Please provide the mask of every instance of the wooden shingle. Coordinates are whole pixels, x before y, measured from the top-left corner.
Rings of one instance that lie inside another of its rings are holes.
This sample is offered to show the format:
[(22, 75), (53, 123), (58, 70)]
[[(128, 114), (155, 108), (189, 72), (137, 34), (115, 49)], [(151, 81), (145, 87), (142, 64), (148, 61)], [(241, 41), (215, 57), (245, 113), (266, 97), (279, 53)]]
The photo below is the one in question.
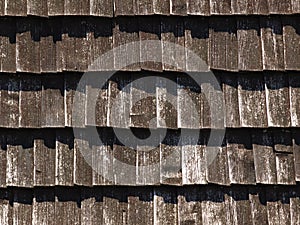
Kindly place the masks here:
[(117, 16), (127, 15), (131, 15), (132, 16), (136, 14), (137, 10), (136, 0), (130, 0), (126, 1), (120, 0), (116, 0), (114, 1), (115, 9), (115, 13), (113, 13)]
[(48, 15), (51, 16), (55, 16), (64, 15), (65, 9), (64, 10), (65, 0), (47, 0), (48, 10)]
[(34, 15), (38, 16), (47, 17), (48, 15), (48, 4), (47, 0), (27, 0), (27, 15)]
[(73, 0), (63, 0), (65, 1), (64, 8), (64, 15), (89, 15), (90, 11), (90, 0), (84, 0), (77, 2), (79, 1)]
[(14, 202), (13, 206), (12, 211), (13, 224), (30, 224), (32, 221), (32, 209), (33, 211), (32, 202), (32, 194), (33, 194), (31, 190), (19, 190), (14, 192), (14, 197), (13, 195)]
[(165, 1), (167, 0), (154, 0), (153, 3), (154, 12), (155, 14), (170, 15), (170, 2), (169, 0)]
[(188, 0), (187, 3), (187, 14), (190, 15), (210, 15), (210, 1), (208, 0)]
[(150, 15), (154, 14), (154, 4), (153, 4), (154, 2), (150, 0), (136, 0), (136, 13), (134, 14), (139, 15)]
[(27, 0), (5, 0), (5, 15), (10, 16), (26, 16), (27, 14)]
[(0, 176), (0, 187), (2, 187), (2, 188), (6, 187), (6, 176), (7, 158), (7, 139), (6, 135), (2, 134), (0, 137), (0, 169), (1, 167)]
[(114, 1), (112, 0), (90, 0), (90, 15), (97, 16), (113, 17), (114, 10), (113, 9), (114, 5)]
[(41, 224), (51, 225), (55, 225), (55, 196), (54, 189), (50, 189), (52, 190), (47, 192), (42, 189), (35, 189), (34, 194), (32, 206), (32, 224), (36, 225)]
[(299, 81), (298, 81), (300, 77), (296, 73), (292, 73), (290, 74), (289, 75), (289, 84), (290, 102), (291, 120), (291, 126), (294, 127), (299, 127), (300, 125), (300, 119), (299, 115), (300, 109), (300, 85)]
[(182, 16), (187, 15), (187, 1), (185, 0), (172, 0), (171, 16), (172, 15), (180, 15)]
[(210, 0), (210, 9), (211, 15), (226, 15), (231, 14), (231, 0), (217, 1), (219, 0)]

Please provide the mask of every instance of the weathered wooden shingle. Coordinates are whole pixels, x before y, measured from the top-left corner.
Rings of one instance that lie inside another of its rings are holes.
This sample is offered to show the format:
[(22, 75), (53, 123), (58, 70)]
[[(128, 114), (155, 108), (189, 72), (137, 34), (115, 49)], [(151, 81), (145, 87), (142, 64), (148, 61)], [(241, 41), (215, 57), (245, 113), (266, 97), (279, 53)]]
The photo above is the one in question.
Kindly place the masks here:
[(187, 14), (192, 15), (210, 15), (210, 1), (208, 0), (188, 0), (187, 3)]
[(38, 16), (47, 17), (48, 15), (48, 4), (47, 0), (27, 0), (27, 15), (34, 15)]
[(299, 115), (300, 109), (300, 84), (298, 80), (300, 80), (299, 78), (300, 78), (296, 73), (293, 73), (289, 74), (289, 85), (290, 101), (291, 119), (291, 126), (294, 127), (299, 127), (300, 125), (300, 119)]
[(27, 0), (5, 0), (5, 15), (10, 16), (26, 16), (27, 14)]
[(136, 0), (132, 0), (124, 1), (120, 0), (116, 0), (114, 1), (115, 7), (115, 15), (119, 16), (126, 15), (130, 15), (132, 16), (136, 14), (137, 10)]
[(55, 16), (64, 15), (65, 9), (64, 10), (65, 0), (47, 0), (48, 11), (48, 15), (51, 16)]
[(152, 0), (136, 0), (136, 15), (150, 15), (154, 14), (154, 5)]
[(96, 16), (100, 16), (113, 17), (114, 10), (113, 9), (114, 5), (114, 1), (112, 0), (90, 0), (90, 15)]
[(14, 197), (13, 195), (14, 202), (13, 206), (12, 211), (13, 224), (22, 224), (20, 225), (30, 224), (32, 221), (32, 208), (33, 210), (32, 203), (32, 192), (29, 190), (19, 190), (14, 192)]
[(174, 15), (180, 15), (182, 16), (187, 15), (187, 1), (185, 0), (171, 0), (172, 2), (171, 14)]
[(231, 0), (217, 1), (219, 0), (210, 0), (210, 11), (212, 15), (220, 15), (218, 14), (224, 15), (231, 14)]
[(64, 8), (64, 15), (89, 15), (90, 11), (90, 0), (84, 0), (80, 1), (72, 0), (63, 0), (65, 1)]
[(55, 223), (55, 197), (54, 188), (49, 191), (45, 191), (45, 190), (41, 188), (42, 189), (35, 189), (34, 194), (32, 206), (32, 224), (37, 225), (41, 224), (50, 225), (54, 225)]
[(170, 15), (170, 1), (168, 0), (169, 1), (163, 0), (155, 0), (153, 1), (154, 7), (153, 5), (154, 11), (155, 14)]

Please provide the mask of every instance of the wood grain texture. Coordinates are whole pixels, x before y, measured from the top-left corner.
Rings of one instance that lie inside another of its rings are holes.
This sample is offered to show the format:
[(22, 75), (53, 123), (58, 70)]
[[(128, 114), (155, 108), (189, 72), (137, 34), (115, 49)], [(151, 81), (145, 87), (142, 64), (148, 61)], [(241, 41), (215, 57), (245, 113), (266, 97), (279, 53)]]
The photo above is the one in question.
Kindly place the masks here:
[(231, 14), (231, 0), (218, 1), (216, 0), (210, 0), (210, 11), (212, 15), (226, 15)]
[(268, 127), (291, 127), (290, 105), (288, 77), (284, 74), (280, 73), (281, 74), (272, 75), (267, 73), (266, 75), (265, 73), (266, 93), (267, 110), (268, 122)]
[(283, 33), (283, 29), (282, 22), (280, 17), (272, 17), (270, 18), (261, 18), (261, 29), (260, 27), (261, 33), (262, 48), (263, 50), (262, 52), (263, 56), (263, 69), (266, 70), (284, 70), (284, 50)]
[(34, 170), (33, 137), (30, 135), (22, 136), (15, 133), (10, 133), (7, 138), (7, 167), (6, 171), (7, 173), (6, 180), (7, 186), (26, 187), (26, 188), (33, 187)]
[(241, 18), (237, 21), (237, 25), (238, 33), (237, 31), (238, 42), (239, 64), (239, 70), (254, 71), (261, 71), (263, 67), (262, 58), (262, 50), (260, 34), (259, 28), (259, 19), (253, 18), (254, 19), (246, 18)]
[(154, 0), (153, 3), (154, 13), (157, 14), (166, 15), (170, 15), (170, 1), (160, 0)]
[(13, 224), (17, 224), (24, 225), (31, 224), (32, 220), (32, 195), (31, 191), (25, 190), (21, 190), (19, 191), (15, 191), (14, 194), (13, 198), (14, 200), (14, 206), (12, 210), (12, 212)]
[(36, 137), (34, 141), (33, 158), (34, 156), (34, 186), (54, 186), (55, 184), (55, 157), (56, 153), (55, 142), (55, 132), (53, 131), (44, 131), (42, 135), (40, 137)]
[(47, 0), (27, 0), (27, 15), (34, 15), (38, 16), (47, 17), (48, 15), (48, 4)]
[(289, 0), (281, 2), (273, 0), (269, 0), (269, 8), (270, 14), (291, 14), (292, 12), (292, 2), (294, 1)]
[(6, 176), (7, 158), (7, 139), (6, 135), (2, 134), (0, 137), (0, 169), (1, 167), (0, 174), (0, 186), (1, 188), (5, 188), (6, 186)]
[(69, 130), (59, 130), (57, 131), (56, 132), (56, 149), (55, 164), (56, 162), (55, 171), (55, 184), (61, 186), (73, 186), (74, 184), (74, 137), (71, 131)]
[(0, 211), (0, 223), (3, 224), (12, 225), (13, 223), (13, 206), (9, 203), (12, 202), (12, 194), (9, 192), (5, 190), (2, 190), (0, 196), (1, 196)]
[(51, 16), (55, 16), (64, 15), (65, 11), (64, 7), (65, 3), (65, 0), (47, 0), (48, 10), (48, 15)]
[(130, 15), (132, 16), (136, 14), (137, 10), (136, 0), (123, 1), (121, 0), (116, 0), (114, 1), (115, 7), (115, 15), (118, 16), (126, 15)]
[(172, 4), (171, 13), (173, 15), (180, 15), (182, 16), (187, 15), (187, 1), (185, 0), (172, 0)]
[(285, 185), (292, 185), (296, 184), (295, 177), (294, 157), (290, 154), (278, 153), (276, 155), (276, 162), (277, 176), (277, 180), (278, 184)]
[(19, 127), (28, 128), (38, 128), (41, 126), (41, 122), (42, 90), (42, 84), (41, 77), (37, 76), (36, 76), (25, 75), (21, 77), (20, 82), (20, 100), (19, 105), (20, 109)]
[(276, 161), (275, 154), (273, 151), (273, 143), (271, 138), (269, 134), (263, 131), (261, 133), (257, 132), (252, 136), (253, 140), (253, 146), (254, 160), (256, 177), (256, 181), (257, 183), (266, 184), (277, 184), (276, 167)]
[(253, 189), (255, 188), (250, 188), (249, 191), (249, 198), (251, 205), (251, 213), (253, 224), (257, 225), (260, 224), (268, 224), (268, 218), (267, 209), (266, 202), (267, 204), (266, 194), (266, 190), (262, 189), (264, 188)]
[(5, 15), (10, 16), (26, 16), (27, 14), (27, 0), (5, 0)]
[(300, 145), (299, 132), (297, 131), (296, 130), (293, 134), (293, 151), (294, 157), (295, 173), (295, 177), (297, 182), (300, 181)]
[(264, 79), (262, 74), (258, 74), (250, 77), (244, 76), (239, 76), (238, 81), (238, 86), (239, 106), (241, 125), (243, 127), (268, 127), (267, 115), (267, 111), (265, 91)]
[(64, 9), (64, 15), (89, 15), (90, 13), (90, 0), (84, 0), (77, 2), (79, 1), (73, 0), (65, 0)]
[(136, 0), (136, 15), (150, 15), (154, 14), (154, 4), (153, 4), (154, 2), (150, 0)]
[(32, 209), (32, 224), (35, 225), (43, 224), (48, 225), (55, 225), (55, 195), (54, 191), (45, 192), (43, 189), (35, 189), (33, 198)]
[(210, 15), (210, 1), (208, 0), (188, 0), (187, 3), (187, 14), (190, 15), (203, 15), (207, 16)]
[(90, 0), (90, 15), (97, 16), (113, 17), (114, 9), (113, 10), (114, 5), (114, 1), (112, 0)]
[(289, 95), (290, 101), (291, 120), (291, 126), (294, 127), (299, 127), (300, 125), (300, 119), (299, 115), (300, 111), (300, 82), (298, 81), (300, 77), (295, 73), (291, 73), (289, 76), (289, 89), (290, 97)]
[(85, 225), (92, 225), (103, 224), (103, 199), (102, 201), (103, 195), (102, 190), (98, 188), (94, 189), (83, 189), (81, 192), (81, 214), (80, 218), (81, 218), (80, 224)]
[(267, 0), (247, 0), (243, 1), (239, 0), (232, 0), (231, 3), (232, 9), (232, 13), (235, 14), (247, 15), (251, 14), (268, 15), (269, 13), (269, 1)]
[(65, 113), (64, 98), (64, 77), (60, 75), (58, 76), (49, 75), (49, 76), (45, 75), (42, 79), (42, 95), (41, 118), (41, 126), (44, 127), (64, 127), (65, 125), (65, 118), (64, 111)]

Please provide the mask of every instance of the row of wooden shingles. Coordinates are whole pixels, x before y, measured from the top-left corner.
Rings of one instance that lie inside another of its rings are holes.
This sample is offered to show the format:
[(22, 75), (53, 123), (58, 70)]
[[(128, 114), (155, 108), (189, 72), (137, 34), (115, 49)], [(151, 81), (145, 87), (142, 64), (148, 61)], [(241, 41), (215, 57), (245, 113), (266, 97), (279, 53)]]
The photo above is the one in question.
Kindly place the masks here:
[(152, 15), (156, 14), (163, 15), (178, 15), (182, 16), (189, 15), (226, 15), (239, 14), (243, 15), (254, 14), (261, 14), (265, 15), (272, 14), (294, 14), (300, 12), (300, 2), (297, 0), (293, 1), (289, 0), (281, 2), (273, 0), (262, 0), (256, 1), (250, 0), (246, 0), (242, 2), (237, 0), (226, 0), (222, 1), (212, 0), (174, 0), (170, 1), (160, 0), (153, 1), (147, 0), (132, 0), (128, 1), (116, 0), (94, 0), (96, 1), (83, 0), (79, 2), (72, 0), (1, 0), (0, 9), (0, 15), (18, 16), (34, 15), (48, 17), (46, 16), (67, 15), (86, 15), (110, 17), (124, 15)]
[[(300, 87), (300, 76), (293, 73), (288, 74), (282, 73), (255, 73), (235, 74), (223, 72), (215, 73), (217, 86), (208, 80), (212, 78), (210, 73), (198, 75), (204, 83), (199, 85), (186, 75), (174, 73), (163, 73), (145, 72), (141, 73), (121, 72), (106, 81), (105, 74), (98, 73), (85, 75), (78, 73), (68, 73), (52, 75), (2, 74), (0, 78), (0, 94), (1, 116), (0, 127), (9, 128), (75, 127), (96, 126), (100, 127), (135, 128), (167, 128), (172, 129), (185, 128), (189, 129), (210, 128), (261, 128), (276, 127), (287, 128), (300, 126), (300, 107), (299, 103)], [(105, 80), (101, 81), (104, 76)]]
[[(210, 68), (230, 71), (295, 70), (300, 70), (300, 50), (299, 17), (288, 16), (288, 17), (255, 18), (251, 17), (202, 18), (166, 17), (122, 17), (115, 20), (102, 18), (98, 19), (92, 18), (87, 19), (77, 18), (55, 18), (40, 20), (36, 18), (26, 18), (15, 20), (15, 18), (1, 18), (0, 23), (1, 31), (0, 72), (30, 72), (34, 73), (67, 71), (108, 70), (126, 70), (137, 71), (141, 70), (162, 71), (204, 71)], [(105, 57), (99, 57), (111, 50), (111, 54)], [(141, 42), (147, 40), (158, 41), (154, 42)], [(194, 52), (199, 58), (192, 57)], [(123, 46), (119, 50), (115, 48), (119, 46)], [(157, 61), (152, 64), (148, 61)], [(92, 63), (95, 67), (89, 67)], [(177, 45), (168, 45), (172, 43)]]
[[(259, 130), (254, 130), (251, 135), (249, 130), (228, 131), (224, 142), (219, 148), (216, 138), (223, 139), (217, 136), (215, 131), (211, 131), (211, 138), (208, 131), (201, 131), (199, 140), (194, 137), (197, 132), (193, 131), (187, 132), (168, 131), (165, 137), (162, 132), (150, 137), (150, 141), (134, 140), (128, 141), (127, 136), (122, 135), (122, 130), (115, 130), (116, 134), (112, 134), (112, 130), (106, 129), (98, 129), (99, 136), (89, 129), (77, 130), (74, 138), (72, 130), (65, 129), (63, 130), (41, 130), (2, 131), (9, 134), (2, 134), (1, 144), (1, 165), (0, 182), (2, 187), (11, 186), (22, 187), (45, 186), (66, 186), (81, 185), (86, 186), (109, 185), (155, 185), (160, 184), (173, 185), (212, 184), (228, 185), (233, 184), (249, 185), (256, 184), (268, 184), (295, 185), (296, 181), (300, 181), (300, 159), (299, 142), (295, 133), (293, 138), (289, 132), (285, 131), (278, 132), (273, 135)], [(147, 131), (139, 130), (139, 135), (147, 136)], [(219, 132), (217, 135), (225, 135)]]
[(43, 223), (52, 224), (80, 224), (84, 225), (109, 224), (166, 224), (182, 224), (186, 223), (201, 224), (292, 224), (300, 224), (299, 189), (289, 187), (288, 189), (271, 187), (267, 188), (256, 188), (238, 187), (229, 189), (209, 186), (205, 187), (165, 188), (159, 187), (153, 188), (126, 188), (116, 187), (87, 189), (87, 188), (76, 189), (50, 188), (30, 190), (17, 189), (13, 191), (2, 191), (0, 206), (0, 221), (4, 224), (39, 224)]

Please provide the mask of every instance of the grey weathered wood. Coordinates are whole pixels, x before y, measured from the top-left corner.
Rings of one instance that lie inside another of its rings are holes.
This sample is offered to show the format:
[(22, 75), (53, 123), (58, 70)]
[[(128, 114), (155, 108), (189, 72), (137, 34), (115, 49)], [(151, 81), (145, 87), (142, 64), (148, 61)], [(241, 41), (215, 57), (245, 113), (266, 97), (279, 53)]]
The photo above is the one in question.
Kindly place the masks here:
[(202, 143), (198, 143), (199, 135), (197, 135), (197, 131), (184, 131), (186, 135), (181, 137), (182, 161), (182, 173), (183, 185), (201, 184), (205, 184), (207, 183), (206, 176), (206, 166), (205, 147)]
[(212, 15), (226, 15), (231, 13), (231, 0), (217, 1), (219, 0), (210, 0), (210, 11)]
[(239, 64), (239, 70), (246, 71), (260, 71), (263, 69), (262, 50), (260, 34), (259, 19), (253, 18), (246, 18), (240, 17), (237, 22), (237, 27), (238, 31), (237, 32), (238, 42)]
[(48, 10), (48, 14), (49, 16), (53, 16), (64, 15), (65, 9), (64, 10), (65, 0), (47, 0)]
[(289, 87), (288, 78), (285, 74), (274, 74), (265, 73), (266, 93), (267, 106), (268, 126), (271, 127), (290, 127), (291, 123), (290, 108)]
[(300, 40), (299, 29), (300, 29), (299, 22), (299, 18), (292, 16), (288, 16), (290, 17), (284, 17), (283, 22), (283, 36), (284, 42), (285, 62), (285, 69), (288, 70), (299, 70), (300, 68), (300, 63), (299, 58), (300, 52), (300, 48), (298, 44)]
[(123, 1), (121, 0), (116, 0), (114, 1), (115, 7), (115, 14), (116, 16), (127, 15), (135, 15), (137, 10), (136, 0)]
[(114, 5), (114, 1), (112, 0), (90, 0), (90, 15), (97, 16), (113, 17), (114, 9), (113, 10)]
[(251, 205), (251, 212), (253, 224), (256, 225), (264, 224), (267, 225), (268, 223), (268, 218), (266, 202), (265, 189), (263, 188), (250, 188), (249, 191), (249, 198)]
[(47, 17), (48, 15), (48, 9), (47, 0), (27, 0), (27, 14), (29, 15), (33, 15)]
[(1, 134), (0, 139), (0, 186), (1, 188), (5, 188), (6, 186), (6, 177), (7, 159), (7, 136), (5, 134)]
[(20, 103), (19, 101), (20, 112), (19, 127), (24, 128), (38, 128), (41, 126), (41, 122), (42, 90), (42, 85), (41, 78), (40, 76), (32, 75), (34, 76), (26, 75), (22, 75), (20, 81)]
[(33, 142), (33, 137), (30, 135), (25, 135), (20, 132), (15, 132), (17, 133), (12, 133), (8, 135), (7, 140), (7, 173), (6, 180), (7, 186), (26, 187), (32, 187), (34, 183), (33, 181), (34, 175), (34, 165)]
[(55, 164), (56, 162), (55, 173), (55, 184), (61, 186), (73, 186), (74, 182), (74, 138), (72, 132), (69, 130), (57, 130), (56, 133), (56, 154), (55, 159), (56, 157)]
[(187, 15), (187, 1), (185, 0), (171, 0), (172, 2), (171, 14), (174, 15), (180, 15), (182, 16)]
[(282, 22), (280, 17), (273, 17), (271, 18), (261, 18), (261, 24), (260, 22), (261, 30), (261, 34), (263, 61), (263, 69), (266, 70), (284, 70), (284, 50), (283, 33), (283, 29)]
[(210, 64), (211, 68), (215, 69), (219, 69), (233, 71), (238, 71), (238, 46), (237, 27), (236, 20), (229, 18), (231, 19), (217, 18), (217, 17), (210, 20)]
[(280, 2), (275, 0), (268, 0), (269, 2), (269, 8), (270, 14), (291, 14), (292, 12), (292, 2), (291, 0), (281, 1)]
[(81, 186), (92, 186), (92, 180), (93, 170), (91, 166), (92, 164), (92, 160), (93, 152), (91, 147), (90, 146), (91, 142), (90, 144), (89, 130), (88, 129), (84, 130), (76, 131), (76, 136), (74, 140), (74, 184)]
[(19, 97), (20, 85), (20, 81), (18, 76), (9, 75), (5, 75), (3, 74), (0, 78), (1, 95), (0, 96), (1, 101), (0, 103), (1, 119), (0, 121), (1, 127), (14, 128), (18, 128), (19, 126)]
[(178, 214), (177, 195), (175, 190), (171, 191), (166, 189), (161, 188), (159, 189), (154, 189), (154, 221), (153, 219), (154, 224), (161, 224), (166, 222), (167, 220), (169, 224), (171, 224), (178, 225)]
[(291, 120), (291, 126), (294, 127), (299, 127), (300, 125), (300, 76), (295, 73), (291, 73), (289, 76), (289, 89), (290, 97), (289, 95), (290, 101)]
[(294, 158), (293, 155), (290, 154), (278, 153), (276, 155), (276, 164), (277, 176), (277, 180), (278, 184), (285, 185), (294, 185), (296, 184), (295, 175)]
[(27, 0), (5, 0), (5, 15), (10, 16), (26, 16), (27, 14)]
[(297, 182), (300, 181), (300, 143), (299, 134), (300, 133), (296, 132), (293, 135), (293, 151), (294, 157), (295, 173), (295, 178)]
[(170, 1), (162, 0), (155, 0), (153, 1), (154, 7), (153, 5), (154, 11), (155, 14), (170, 15)]
[(55, 195), (54, 191), (50, 190), (51, 191), (46, 191), (42, 189), (36, 189), (34, 192), (34, 196), (32, 206), (32, 224), (34, 225), (38, 225), (42, 224), (47, 225), (55, 225)]
[(291, 224), (296, 224), (300, 223), (300, 205), (299, 190), (297, 190), (296, 192), (295, 190), (295, 195), (292, 195), (290, 199), (290, 210), (291, 220)]
[(15, 73), (16, 71), (16, 21), (11, 18), (1, 18), (0, 25), (0, 30), (2, 30), (2, 34), (0, 36), (0, 55), (1, 53), (0, 62), (0, 71), (3, 72), (10, 72)]
[(222, 82), (222, 88), (224, 95), (224, 109), (226, 117), (225, 120), (226, 127), (230, 127), (235, 128), (240, 127), (241, 122), (240, 121), (239, 101), (238, 90), (238, 77), (233, 74), (227, 73), (223, 73), (219, 76), (221, 76)]
[(6, 190), (2, 190), (0, 196), (1, 194), (0, 212), (0, 223), (3, 224), (12, 225), (13, 223), (13, 207), (10, 203), (13, 199), (12, 200), (12, 195), (10, 191)]
[(140, 46), (140, 52), (141, 68), (145, 70), (158, 71), (162, 71), (162, 47), (159, 43), (161, 38), (161, 25), (160, 18), (158, 17), (143, 17), (139, 18), (139, 35), (141, 43)]
[(139, 64), (140, 54), (139, 34), (138, 27), (138, 20), (128, 17), (123, 17), (121, 18), (117, 18), (115, 24), (113, 31), (113, 36), (114, 58), (114, 64), (115, 70), (123, 70), (136, 71), (140, 70), (140, 62)]
[(227, 136), (227, 152), (228, 162), (229, 174), (230, 182), (234, 184), (256, 184), (255, 173), (254, 163), (253, 150), (251, 150), (251, 136), (245, 132), (241, 133), (241, 131), (228, 131)]
[(166, 135), (165, 137), (160, 137), (163, 141), (160, 145), (160, 181), (162, 184), (175, 185), (181, 185), (182, 183), (182, 156), (181, 147), (179, 141), (179, 135), (180, 135), (178, 131), (169, 131)]
[(154, 9), (153, 5), (154, 7), (153, 1), (149, 0), (136, 0), (136, 13), (134, 14), (139, 15), (150, 15), (154, 14)]
[(44, 75), (42, 79), (42, 95), (41, 118), (41, 123), (42, 127), (65, 127), (65, 122), (64, 87), (64, 77), (60, 75), (56, 76), (50, 75)]
[(250, 77), (243, 75), (238, 77), (238, 86), (239, 104), (240, 118), (242, 127), (268, 127), (267, 114), (266, 102), (265, 87), (264, 82), (262, 74), (257, 74)]
[(234, 14), (238, 14), (245, 15), (243, 14), (249, 15), (254, 14), (265, 15), (269, 14), (269, 1), (267, 0), (246, 0), (242, 1), (238, 0), (233, 0), (231, 1), (232, 13)]
[(34, 143), (33, 156), (34, 154), (34, 186), (54, 186), (55, 184), (55, 157), (56, 153), (55, 132), (49, 131), (42, 131), (43, 135), (40, 136), (35, 138)]
[[(86, 83), (83, 81), (79, 86), (79, 82), (83, 75), (79, 74), (75, 74), (71, 73), (65, 75), (65, 83), (64, 87), (65, 93), (65, 126), (70, 127), (83, 127), (85, 123), (85, 114), (86, 94)], [(74, 103), (75, 98), (78, 99)]]
[(12, 211), (13, 224), (27, 225), (32, 223), (32, 191), (30, 190), (17, 190), (19, 191), (14, 191), (13, 202), (13, 204), (14, 202)]
[(187, 3), (187, 14), (190, 15), (210, 15), (210, 1), (208, 0), (188, 0)]
[(95, 189), (83, 189), (81, 193), (81, 220), (80, 224), (85, 225), (92, 225), (103, 224), (103, 203), (102, 199), (103, 193), (102, 195), (102, 190), (97, 188), (93, 188)]
[(299, 13), (300, 11), (300, 1), (298, 0), (294, 0), (296, 1), (291, 1), (292, 11), (292, 13)]
[(253, 145), (254, 161), (255, 167), (256, 181), (257, 183), (266, 184), (277, 184), (276, 167), (275, 153), (273, 151), (273, 143), (270, 135), (264, 131), (260, 132), (254, 132), (253, 137)]
[(163, 17), (161, 23), (161, 29), (162, 51), (162, 56), (163, 70), (168, 71), (181, 71), (185, 70), (186, 66), (185, 51), (184, 47), (185, 43), (184, 22), (182, 17), (175, 18), (167, 17)]
[(108, 94), (109, 98), (108, 103), (108, 126), (122, 128), (128, 128), (130, 123), (130, 86), (131, 78), (129, 74), (126, 76), (121, 76), (115, 77), (117, 78), (113, 80), (109, 80), (108, 89)]
[(153, 190), (148, 188), (140, 188), (137, 192), (132, 194), (133, 195), (128, 196), (128, 223), (129, 225), (140, 224), (153, 224), (153, 217), (154, 213), (153, 210)]
[(16, 47), (16, 66), (18, 72), (23, 72), (40, 73), (40, 44), (39, 40), (41, 25), (39, 21), (33, 20), (28, 23), (24, 20), (17, 21)]
[(72, 0), (65, 0), (64, 11), (64, 15), (89, 15), (90, 13), (90, 0), (84, 0), (80, 1)]
[(198, 129), (202, 127), (202, 119), (201, 110), (203, 97), (200, 89), (199, 85), (194, 82), (190, 77), (184, 76), (178, 76), (177, 81), (177, 86), (178, 86), (177, 90), (178, 118), (178, 127), (181, 128), (194, 129)]
[[(208, 68), (209, 64), (209, 22), (208, 18), (200, 18), (188, 17), (184, 19), (185, 21), (185, 37), (186, 59), (186, 70), (194, 72), (207, 71), (210, 69)], [(200, 58), (194, 57), (193, 53), (198, 57)]]

